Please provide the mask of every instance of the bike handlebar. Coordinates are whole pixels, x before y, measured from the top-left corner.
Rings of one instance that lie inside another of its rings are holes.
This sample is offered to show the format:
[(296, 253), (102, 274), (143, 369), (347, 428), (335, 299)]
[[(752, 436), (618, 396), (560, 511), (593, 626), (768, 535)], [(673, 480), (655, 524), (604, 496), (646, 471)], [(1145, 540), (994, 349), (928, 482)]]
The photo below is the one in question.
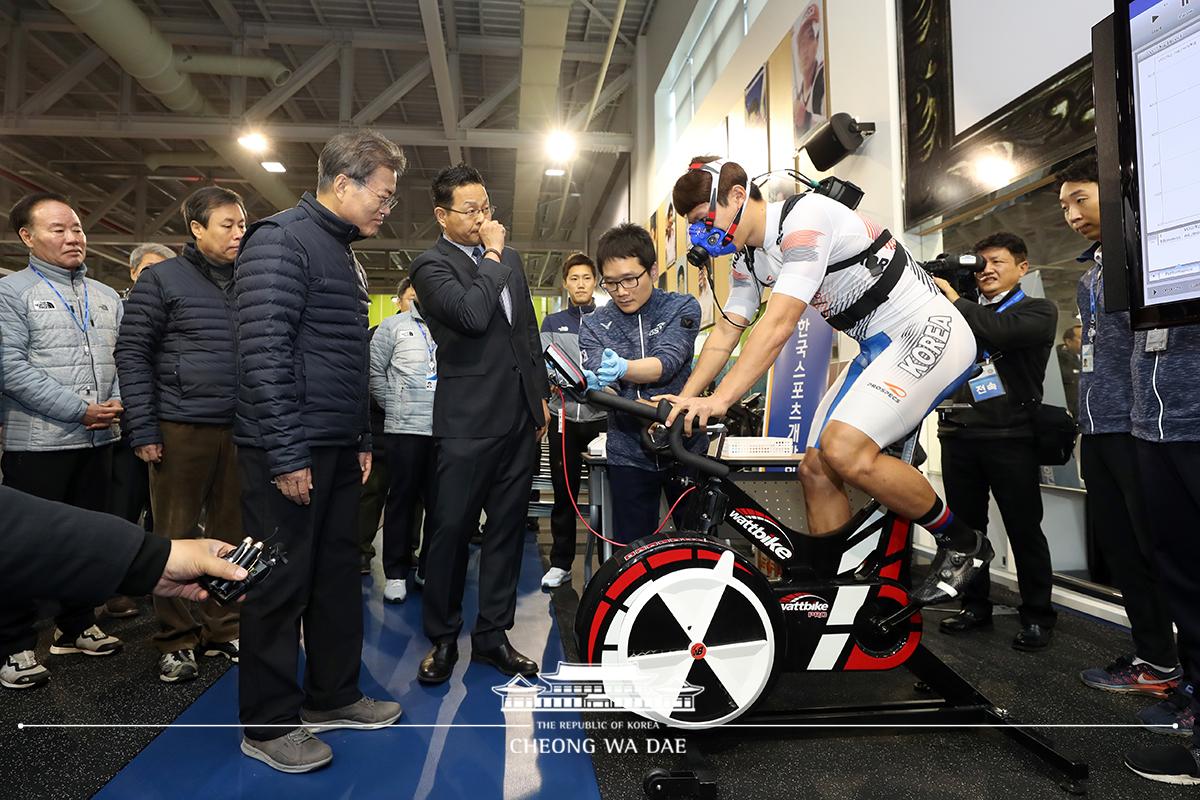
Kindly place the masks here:
[[(668, 446), (671, 456), (682, 465), (694, 469), (700, 474), (723, 478), (729, 474), (730, 469), (727, 465), (703, 455), (694, 453), (687, 449), (683, 442), (683, 431), (685, 420), (681, 414), (669, 428)], [(665, 423), (672, 409), (671, 403), (663, 399), (656, 407), (603, 391), (589, 390), (585, 394), (585, 398), (588, 403), (604, 407), (654, 422)]]

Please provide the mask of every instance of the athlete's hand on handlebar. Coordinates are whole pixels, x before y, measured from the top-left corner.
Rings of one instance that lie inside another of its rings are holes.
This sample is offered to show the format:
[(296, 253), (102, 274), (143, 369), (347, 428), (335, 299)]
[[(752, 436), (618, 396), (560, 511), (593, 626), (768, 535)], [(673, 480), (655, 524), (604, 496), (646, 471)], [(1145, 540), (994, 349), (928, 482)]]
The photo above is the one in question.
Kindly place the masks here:
[(710, 418), (723, 417), (730, 405), (713, 395), (701, 397), (694, 397), (682, 398), (676, 395), (661, 395), (652, 398), (657, 401), (666, 400), (671, 403), (673, 407), (665, 423), (667, 427), (671, 426), (679, 415), (684, 414), (684, 435), (691, 436), (694, 430), (704, 429), (708, 425)]

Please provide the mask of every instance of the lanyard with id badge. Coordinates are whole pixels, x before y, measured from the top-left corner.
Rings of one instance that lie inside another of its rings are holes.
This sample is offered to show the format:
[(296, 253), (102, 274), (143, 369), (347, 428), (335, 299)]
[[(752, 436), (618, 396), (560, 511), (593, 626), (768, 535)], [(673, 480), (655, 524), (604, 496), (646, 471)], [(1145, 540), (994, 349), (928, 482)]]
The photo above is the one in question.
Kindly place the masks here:
[[(58, 298), (69, 313), (75, 325), (83, 335), (83, 345), (84, 353), (90, 356), (90, 343), (88, 337), (88, 328), (91, 322), (90, 311), (90, 300), (87, 283), (83, 281), (84, 297), (84, 304), (82, 321), (76, 313), (74, 308), (52, 282), (34, 266), (30, 263), (30, 269), (43, 280)], [(79, 390), (80, 398), (90, 405), (97, 403), (99, 400), (96, 386), (86, 385)]]
[(425, 386), (426, 390), (431, 391), (435, 391), (437, 382), (437, 371), (435, 353), (435, 348), (425, 330), (425, 326), (419, 321), (415, 320), (417, 328), (421, 335), (424, 341), (428, 355), (427, 368), (427, 374)]
[[(994, 366), (991, 354), (985, 350), (983, 355), (984, 359), (981, 365), (981, 372), (975, 377), (969, 380), (969, 385), (972, 401), (976, 402), (1002, 396), (1006, 393), (1003, 383)], [(1018, 289), (1014, 294), (1004, 301), (995, 313), (1000, 314), (1016, 303), (1025, 298), (1024, 290)]]
[(1080, 368), (1082, 373), (1092, 373), (1094, 369), (1094, 344), (1097, 334), (1097, 325), (1098, 291), (1103, 293), (1103, 278), (1101, 269), (1097, 266), (1092, 273), (1089, 289), (1090, 311), (1089, 325), (1085, 333), (1084, 342), (1081, 346), (1081, 363)]

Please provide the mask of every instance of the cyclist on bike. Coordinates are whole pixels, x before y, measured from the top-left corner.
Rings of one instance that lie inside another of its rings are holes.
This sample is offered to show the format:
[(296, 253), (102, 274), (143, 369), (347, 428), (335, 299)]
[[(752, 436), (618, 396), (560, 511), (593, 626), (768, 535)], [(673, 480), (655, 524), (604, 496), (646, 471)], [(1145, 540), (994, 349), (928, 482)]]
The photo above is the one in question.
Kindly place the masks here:
[[(769, 205), (739, 164), (700, 156), (673, 188), (674, 206), (688, 219), (690, 240), (713, 256), (740, 253), (732, 265), (730, 295), (681, 394), (667, 398), (676, 404), (670, 420), (684, 413), (688, 430), (726, 412), (767, 371), (793, 333), (808, 304), (816, 308), (831, 326), (859, 341), (860, 352), (824, 395), (811, 426), (800, 472), (812, 534), (829, 534), (850, 520), (850, 507), (843, 486), (846, 482), (875, 497), (883, 506), (931, 531), (939, 547), (927, 580), (912, 593), (917, 602), (928, 603), (959, 595), (972, 576), (989, 562), (994, 554), (986, 538), (953, 515), (923, 475), (909, 464), (880, 452), (912, 431), (972, 370), (978, 348), (965, 320), (895, 237), (832, 198), (812, 191)], [(765, 311), (743, 346), (740, 357), (710, 396), (698, 396), (726, 364), (742, 333), (758, 315), (763, 287), (773, 289)]]

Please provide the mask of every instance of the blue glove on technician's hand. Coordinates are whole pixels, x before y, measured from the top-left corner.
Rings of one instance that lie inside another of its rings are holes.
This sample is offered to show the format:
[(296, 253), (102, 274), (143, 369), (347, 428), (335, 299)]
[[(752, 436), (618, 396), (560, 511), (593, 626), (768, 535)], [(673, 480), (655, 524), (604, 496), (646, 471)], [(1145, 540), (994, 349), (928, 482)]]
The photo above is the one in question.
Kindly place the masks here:
[(607, 348), (603, 352), (602, 360), (596, 375), (599, 381), (604, 385), (608, 385), (617, 381), (626, 374), (628, 367), (628, 361)]
[(584, 370), (584, 374), (587, 382), (587, 389), (590, 390), (600, 391), (604, 389), (605, 384), (601, 383), (596, 374), (590, 370)]

